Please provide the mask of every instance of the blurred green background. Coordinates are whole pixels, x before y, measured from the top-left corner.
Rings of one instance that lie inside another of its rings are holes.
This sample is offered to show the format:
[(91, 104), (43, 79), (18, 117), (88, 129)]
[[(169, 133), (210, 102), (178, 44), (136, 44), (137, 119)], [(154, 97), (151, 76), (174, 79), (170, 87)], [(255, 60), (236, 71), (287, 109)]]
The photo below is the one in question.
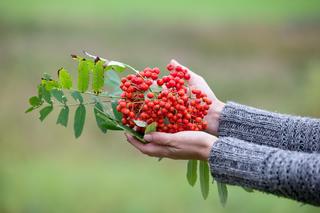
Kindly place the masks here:
[(112, 133), (106, 136), (100, 133), (92, 117), (88, 118), (84, 132), (80, 140), (75, 140), (71, 128), (66, 129), (55, 125), (57, 112), (53, 113), (43, 124), (39, 122), (37, 113), (24, 115), (24, 110), (28, 107), (27, 98), (36, 92), (35, 86), (43, 72), (55, 74), (57, 69), (63, 66), (70, 70), (76, 68), (69, 56), (70, 53), (80, 53), (84, 50), (116, 60), (123, 61), (136, 67), (157, 66), (163, 68), (171, 58), (175, 58), (206, 78), (219, 98), (225, 101), (230, 100), (275, 111), (310, 116), (320, 116), (320, 0), (279, 0), (257, 1), (252, 0), (236, 1), (216, 1), (210, 0), (186, 1), (128, 1), (114, 0), (78, 1), (2, 0), (0, 4), (0, 68), (1, 80), (0, 99), (0, 212), (184, 212), (320, 212), (317, 208), (258, 192), (248, 194), (238, 187), (229, 187), (229, 201), (226, 208), (220, 207), (215, 185), (212, 185), (208, 201), (203, 201), (198, 187), (190, 188), (185, 179), (185, 162), (166, 159), (159, 163), (154, 159), (143, 156), (126, 143), (121, 133)]

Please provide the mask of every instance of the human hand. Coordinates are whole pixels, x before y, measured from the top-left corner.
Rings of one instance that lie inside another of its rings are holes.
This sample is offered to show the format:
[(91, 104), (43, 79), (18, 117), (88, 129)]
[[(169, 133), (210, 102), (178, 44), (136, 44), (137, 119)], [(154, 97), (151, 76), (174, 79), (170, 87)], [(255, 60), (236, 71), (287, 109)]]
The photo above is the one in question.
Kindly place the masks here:
[(174, 159), (187, 159), (202, 160), (207, 161), (209, 156), (212, 145), (217, 139), (216, 137), (204, 132), (198, 131), (184, 131), (176, 133), (169, 133), (155, 132), (148, 134), (144, 136), (144, 140), (148, 141), (150, 143), (144, 144), (134, 138), (133, 136), (126, 134), (127, 139), (132, 145), (143, 153), (150, 156), (163, 158), (164, 157)]
[(220, 117), (221, 112), (225, 105), (225, 104), (218, 99), (208, 85), (204, 79), (204, 78), (197, 74), (193, 72), (186, 67), (177, 62), (176, 60), (172, 59), (170, 63), (175, 65), (178, 66), (178, 65), (183, 67), (183, 68), (187, 69), (191, 77), (189, 81), (189, 85), (191, 88), (194, 87), (201, 90), (202, 91), (208, 95), (208, 99), (209, 97), (213, 102), (208, 111), (208, 113), (205, 117), (205, 119), (208, 123), (208, 127), (206, 131), (207, 132), (214, 135), (218, 136), (219, 119)]

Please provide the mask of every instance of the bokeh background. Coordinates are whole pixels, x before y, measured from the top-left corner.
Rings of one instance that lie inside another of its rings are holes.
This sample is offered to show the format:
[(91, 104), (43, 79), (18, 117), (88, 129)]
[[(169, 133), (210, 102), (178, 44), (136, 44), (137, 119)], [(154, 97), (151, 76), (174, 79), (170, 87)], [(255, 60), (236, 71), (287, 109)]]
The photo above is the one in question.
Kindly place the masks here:
[(166, 0), (156, 1), (139, 0), (135, 1), (109, 0), (78, 1), (2, 0), (0, 4), (0, 75), (1, 83), (0, 98), (0, 212), (177, 212), (293, 212), (320, 212), (317, 208), (258, 192), (248, 194), (238, 187), (229, 187), (229, 201), (226, 209), (220, 206), (215, 184), (211, 186), (209, 198), (203, 202), (198, 185), (192, 189), (185, 180), (185, 162), (166, 159), (159, 163), (156, 159), (145, 157), (132, 148), (120, 133), (101, 134), (91, 116), (87, 120), (84, 133), (78, 141), (74, 138), (71, 125), (66, 129), (55, 124), (57, 112), (52, 113), (44, 123), (40, 123), (37, 113), (24, 114), (28, 97), (36, 93), (35, 87), (42, 72), (54, 73), (62, 66), (75, 71), (75, 64), (69, 57), (69, 53), (80, 53), (84, 50), (116, 60), (123, 61), (136, 67), (158, 66), (162, 69), (171, 58), (175, 58), (206, 78), (219, 98), (225, 101), (231, 100), (274, 111), (311, 116), (320, 116), (320, 0), (275, 0), (261, 1), (247, 0), (231, 1), (195, 0), (173, 1)]

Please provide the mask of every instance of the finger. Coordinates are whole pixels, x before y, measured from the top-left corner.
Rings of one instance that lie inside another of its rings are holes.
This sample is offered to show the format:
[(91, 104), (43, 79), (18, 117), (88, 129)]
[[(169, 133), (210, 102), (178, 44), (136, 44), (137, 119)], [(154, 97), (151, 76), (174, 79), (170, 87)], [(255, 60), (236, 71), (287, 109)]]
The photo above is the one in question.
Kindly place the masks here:
[(132, 136), (128, 134), (125, 134), (126, 138), (127, 136), (127, 141), (130, 143), (136, 148), (141, 151), (143, 148), (143, 144)]
[(148, 143), (150, 144), (143, 144), (130, 135), (127, 135), (128, 142), (130, 143), (140, 151), (144, 154), (154, 157), (168, 157), (168, 155), (169, 151), (167, 147), (158, 145), (159, 144)]
[(155, 133), (151, 133), (144, 136), (144, 140), (164, 146), (172, 146), (174, 141), (178, 141), (180, 140), (178, 136), (175, 134), (169, 133), (157, 132), (153, 132)]
[(189, 74), (190, 74), (191, 77), (189, 81), (190, 85), (196, 85), (199, 80), (202, 80), (201, 76), (200, 76), (197, 74), (193, 72), (188, 68), (184, 66), (174, 59), (173, 58), (170, 62), (170, 64), (173, 64), (176, 68), (176, 66), (180, 66), (185, 69), (187, 69)]

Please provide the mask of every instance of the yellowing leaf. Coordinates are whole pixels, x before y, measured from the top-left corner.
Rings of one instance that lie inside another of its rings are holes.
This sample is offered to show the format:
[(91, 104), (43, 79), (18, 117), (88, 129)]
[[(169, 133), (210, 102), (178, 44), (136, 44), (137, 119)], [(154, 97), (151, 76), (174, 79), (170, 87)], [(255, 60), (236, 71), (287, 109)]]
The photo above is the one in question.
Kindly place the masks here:
[(78, 89), (80, 92), (84, 92), (88, 90), (89, 82), (89, 73), (90, 69), (86, 60), (82, 60), (79, 62), (78, 69)]
[(66, 89), (70, 89), (72, 86), (72, 79), (70, 75), (67, 70), (66, 70), (63, 68), (58, 71), (58, 73), (59, 81), (62, 88)]
[(155, 132), (157, 127), (157, 123), (155, 122), (154, 122), (150, 124), (146, 127), (145, 132), (145, 134), (148, 134), (152, 132)]
[(100, 93), (102, 88), (103, 88), (104, 84), (104, 72), (103, 61), (101, 61), (99, 60), (94, 66), (93, 71), (92, 88), (95, 94), (96, 92), (96, 94)]

